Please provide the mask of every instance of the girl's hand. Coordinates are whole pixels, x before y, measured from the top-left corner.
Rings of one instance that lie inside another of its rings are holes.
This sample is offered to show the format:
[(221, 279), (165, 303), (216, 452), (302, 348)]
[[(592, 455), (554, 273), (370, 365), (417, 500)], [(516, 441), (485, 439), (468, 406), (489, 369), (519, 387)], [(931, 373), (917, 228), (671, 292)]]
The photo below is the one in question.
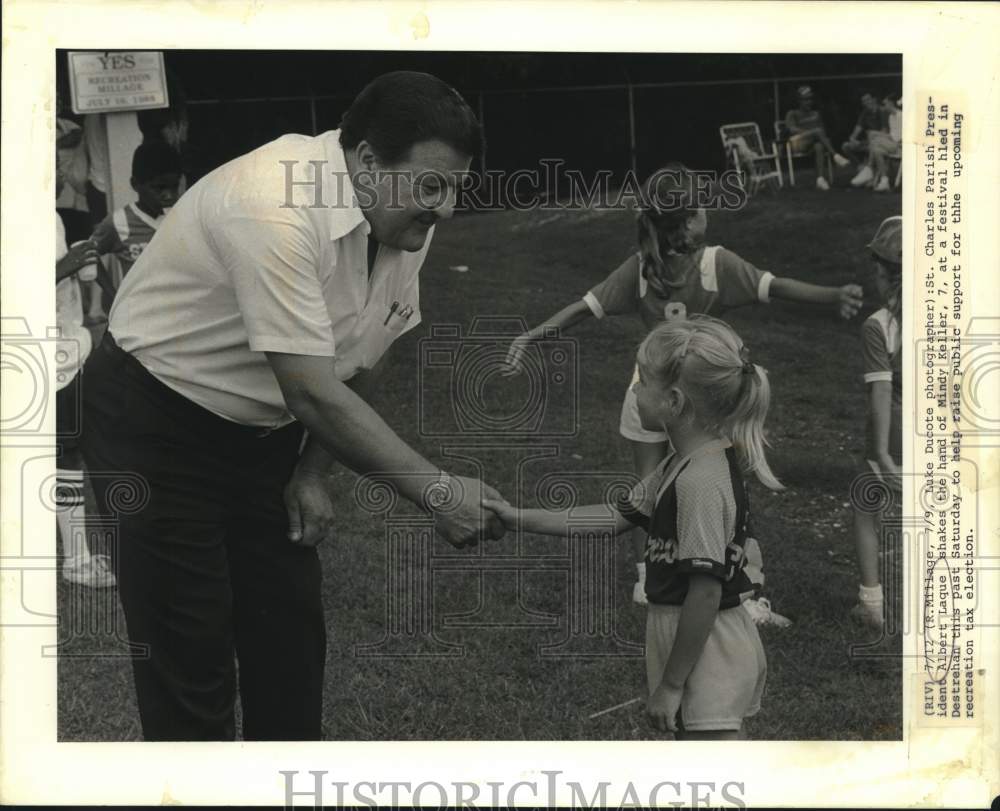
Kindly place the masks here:
[(513, 341), (504, 360), (504, 369), (502, 373), (505, 376), (512, 376), (521, 372), (524, 353), (533, 339), (530, 333), (524, 333)]
[(88, 265), (95, 264), (98, 260), (97, 250), (93, 242), (84, 241), (71, 246), (63, 258), (57, 261), (56, 266), (57, 280), (72, 275)]
[(662, 681), (647, 701), (647, 714), (653, 726), (661, 732), (677, 732), (676, 717), (682, 701), (683, 687), (672, 687)]
[(488, 510), (494, 513), (506, 529), (515, 529), (518, 521), (519, 510), (512, 505), (505, 501), (489, 498), (484, 498), (481, 503), (483, 508)]
[(852, 318), (860, 309), (863, 303), (864, 296), (863, 289), (860, 285), (854, 284), (847, 284), (839, 288), (839, 295), (837, 305), (840, 317), (847, 319)]

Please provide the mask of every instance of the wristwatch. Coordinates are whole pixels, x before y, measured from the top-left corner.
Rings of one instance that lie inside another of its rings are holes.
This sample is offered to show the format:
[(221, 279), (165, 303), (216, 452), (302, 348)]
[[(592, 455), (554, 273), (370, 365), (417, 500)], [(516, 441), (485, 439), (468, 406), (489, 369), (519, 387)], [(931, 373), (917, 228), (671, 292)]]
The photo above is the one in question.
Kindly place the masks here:
[(425, 503), (428, 509), (433, 510), (437, 510), (443, 507), (451, 500), (453, 493), (451, 482), (451, 477), (446, 472), (441, 471), (439, 478), (427, 486), (424, 492), (425, 498)]

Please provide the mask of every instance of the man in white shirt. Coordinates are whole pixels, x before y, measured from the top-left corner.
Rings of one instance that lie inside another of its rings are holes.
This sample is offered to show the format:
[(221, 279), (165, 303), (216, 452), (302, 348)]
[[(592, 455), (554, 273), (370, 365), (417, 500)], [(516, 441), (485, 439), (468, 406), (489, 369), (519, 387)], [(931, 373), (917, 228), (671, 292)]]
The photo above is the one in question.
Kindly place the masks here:
[[(334, 459), (359, 472), (382, 471), (405, 498), (434, 512), (437, 531), (456, 547), (504, 534), (500, 523), (480, 506), (484, 495), (495, 492), (478, 481), (448, 476), (403, 442), (365, 401), (366, 390), (392, 342), (421, 321), (418, 276), (436, 222), (452, 217), (457, 181), (482, 142), (480, 124), (456, 91), (429, 74), (398, 72), (378, 77), (359, 94), (337, 130), (314, 137), (287, 135), (214, 170), (182, 196), (123, 282), (110, 315), (109, 336), (88, 364), (85, 391), (88, 463), (94, 469), (134, 471), (149, 481), (149, 504), (121, 517), (117, 555), (119, 588), (132, 642), (148, 646), (149, 656), (133, 660), (139, 709), (146, 740), (232, 740), (237, 656), (244, 739), (319, 739), (326, 639), (316, 544), (328, 533), (333, 517), (325, 480)], [(309, 437), (299, 455), (304, 428)]]

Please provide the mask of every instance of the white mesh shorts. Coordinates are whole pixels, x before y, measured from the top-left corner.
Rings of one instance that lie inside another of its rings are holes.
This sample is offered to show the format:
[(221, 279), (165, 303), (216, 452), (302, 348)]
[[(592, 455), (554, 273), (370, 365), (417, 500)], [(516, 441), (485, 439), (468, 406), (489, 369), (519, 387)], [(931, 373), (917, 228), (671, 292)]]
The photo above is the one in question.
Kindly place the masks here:
[(632, 379), (627, 389), (623, 403), (620, 420), (620, 433), (623, 437), (637, 442), (650, 443), (662, 443), (668, 441), (668, 435), (664, 432), (649, 431), (642, 426), (638, 411), (636, 396), (633, 387), (639, 378), (637, 366), (635, 367)]
[[(744, 718), (758, 713), (766, 679), (766, 659), (757, 628), (748, 612), (738, 606), (719, 611), (702, 653), (685, 685), (680, 713), (684, 729), (694, 731), (739, 730)], [(659, 686), (667, 659), (674, 642), (682, 607), (649, 603), (647, 613), (646, 638), (646, 662), (648, 689), (650, 694)]]

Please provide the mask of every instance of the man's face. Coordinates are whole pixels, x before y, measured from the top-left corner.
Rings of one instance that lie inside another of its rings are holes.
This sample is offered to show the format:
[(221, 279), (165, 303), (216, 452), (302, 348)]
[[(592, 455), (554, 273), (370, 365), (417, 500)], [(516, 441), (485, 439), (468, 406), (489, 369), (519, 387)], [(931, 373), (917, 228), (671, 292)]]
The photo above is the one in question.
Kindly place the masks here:
[(877, 100), (870, 94), (866, 94), (861, 98), (862, 108), (871, 112), (876, 112), (879, 107)]
[(799, 104), (801, 109), (808, 111), (812, 109), (814, 104), (814, 100), (812, 94), (807, 96), (801, 96), (799, 100)]
[(454, 212), (457, 189), (461, 175), (467, 172), (471, 163), (471, 158), (458, 152), (450, 146), (438, 140), (417, 142), (403, 159), (394, 164), (376, 166), (374, 176), (376, 182), (359, 191), (360, 202), (370, 223), (373, 237), (381, 244), (405, 251), (418, 251), (423, 247), (429, 231), (439, 220), (451, 218)]

